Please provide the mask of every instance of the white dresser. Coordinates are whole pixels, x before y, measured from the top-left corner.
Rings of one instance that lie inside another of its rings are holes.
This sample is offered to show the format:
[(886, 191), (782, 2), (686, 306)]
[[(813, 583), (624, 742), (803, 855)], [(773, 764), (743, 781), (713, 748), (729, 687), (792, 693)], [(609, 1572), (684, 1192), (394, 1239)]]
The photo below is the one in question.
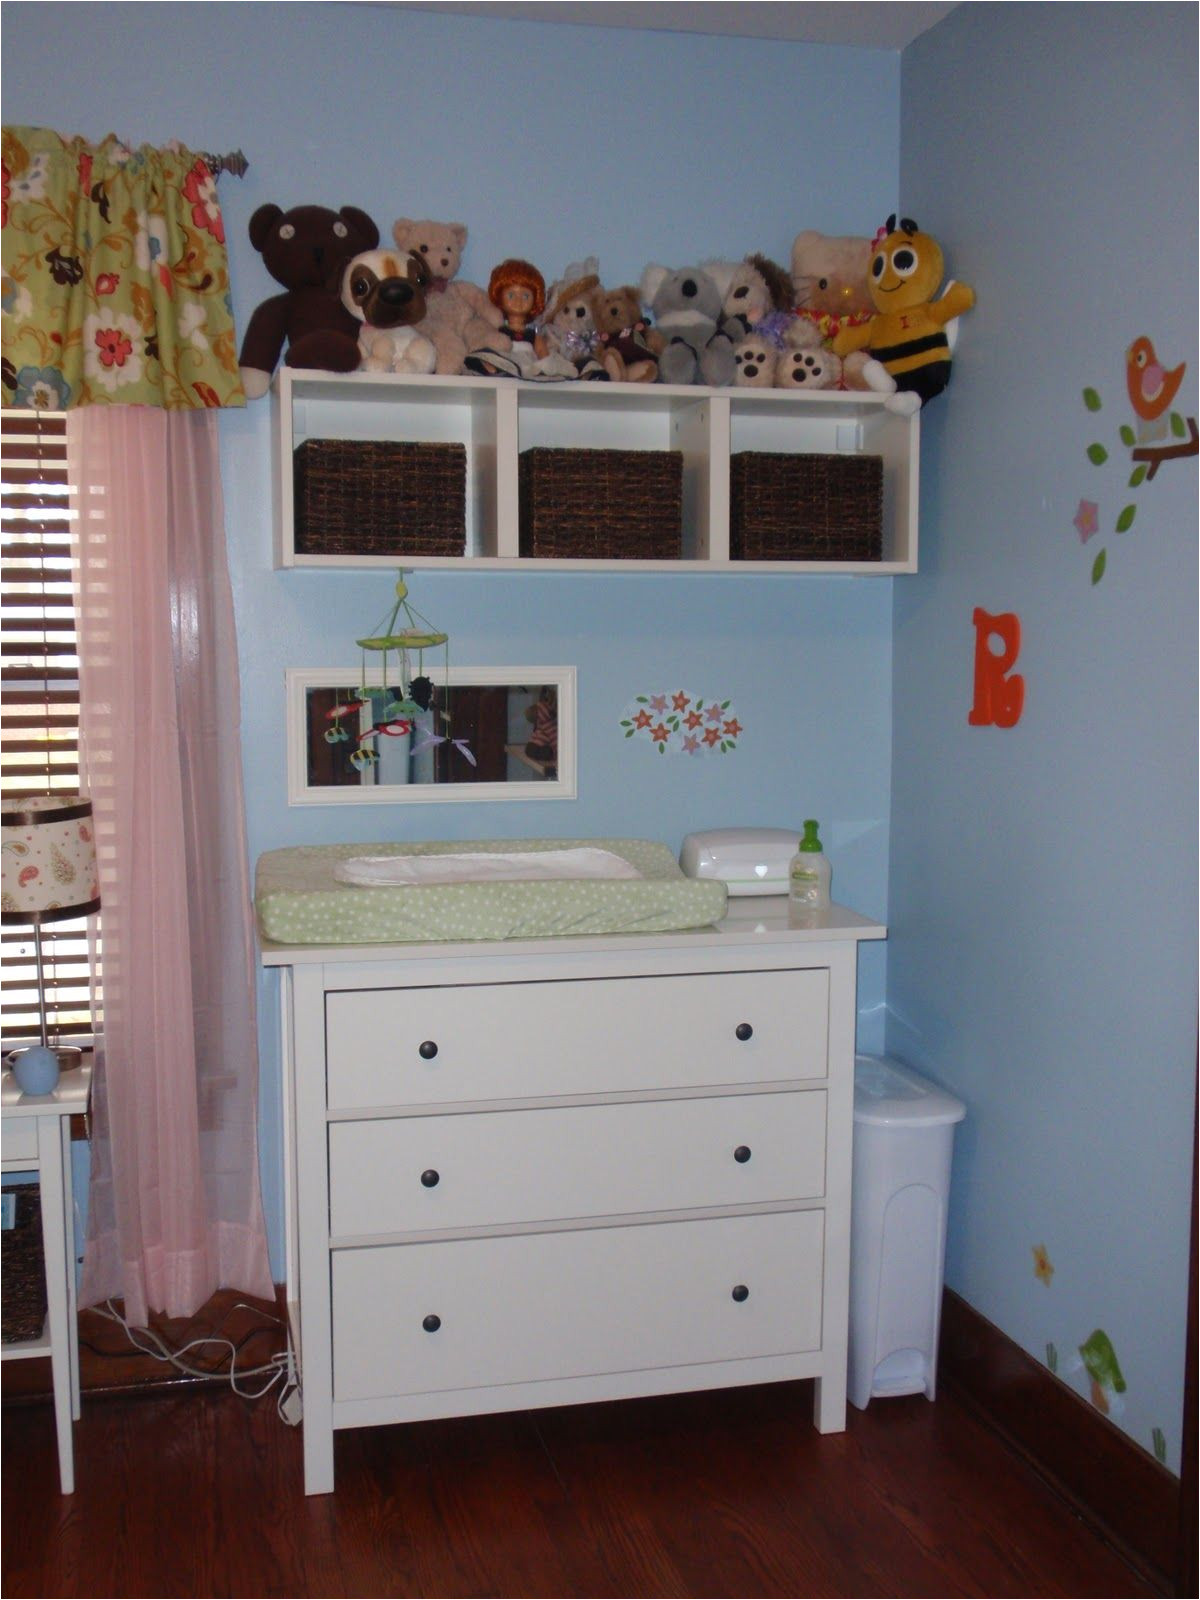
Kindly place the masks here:
[(740, 900), (718, 927), (681, 933), (475, 944), (320, 947), (264, 944), (263, 961), (282, 970), (288, 1302), (303, 1391), (306, 1492), (332, 1490), (334, 1429), (805, 1377), (816, 1378), (815, 1425), (823, 1432), (845, 1427), (849, 1227), (857, 941), (884, 937), (884, 928), (840, 907), (790, 927), (785, 902)]

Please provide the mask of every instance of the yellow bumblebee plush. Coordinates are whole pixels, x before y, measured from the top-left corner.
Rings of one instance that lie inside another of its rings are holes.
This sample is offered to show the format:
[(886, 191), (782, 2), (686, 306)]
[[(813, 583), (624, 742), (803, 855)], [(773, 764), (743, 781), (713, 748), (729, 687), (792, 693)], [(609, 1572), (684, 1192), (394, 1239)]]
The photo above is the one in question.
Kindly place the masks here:
[(943, 278), (943, 252), (932, 237), (919, 231), (913, 220), (892, 215), (871, 257), (868, 288), (877, 313), (864, 325), (845, 327), (834, 337), (833, 350), (841, 356), (865, 349), (870, 358), (861, 374), (870, 389), (890, 395), (889, 408), (908, 414), (945, 389), (950, 377), (951, 349), (946, 325), (975, 304), (974, 290), (952, 281), (938, 300), (932, 299)]

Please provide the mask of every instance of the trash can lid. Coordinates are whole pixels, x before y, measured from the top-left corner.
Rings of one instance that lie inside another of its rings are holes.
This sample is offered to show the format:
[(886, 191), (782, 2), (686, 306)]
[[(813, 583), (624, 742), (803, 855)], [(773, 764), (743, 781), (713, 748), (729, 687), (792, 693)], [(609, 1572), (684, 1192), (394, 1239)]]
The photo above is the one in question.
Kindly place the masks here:
[(854, 1120), (867, 1125), (921, 1127), (955, 1123), (965, 1118), (966, 1106), (953, 1095), (891, 1059), (859, 1054), (855, 1059)]

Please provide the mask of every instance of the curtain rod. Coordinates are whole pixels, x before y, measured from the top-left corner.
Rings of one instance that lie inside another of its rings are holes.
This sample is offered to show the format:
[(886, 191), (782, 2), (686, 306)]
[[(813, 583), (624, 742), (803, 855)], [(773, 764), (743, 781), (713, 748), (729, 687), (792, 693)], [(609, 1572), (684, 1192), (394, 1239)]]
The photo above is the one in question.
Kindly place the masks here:
[(214, 178), (218, 178), (225, 172), (243, 178), (248, 168), (249, 164), (242, 151), (239, 149), (225, 154), (212, 154), (205, 152), (200, 152)]

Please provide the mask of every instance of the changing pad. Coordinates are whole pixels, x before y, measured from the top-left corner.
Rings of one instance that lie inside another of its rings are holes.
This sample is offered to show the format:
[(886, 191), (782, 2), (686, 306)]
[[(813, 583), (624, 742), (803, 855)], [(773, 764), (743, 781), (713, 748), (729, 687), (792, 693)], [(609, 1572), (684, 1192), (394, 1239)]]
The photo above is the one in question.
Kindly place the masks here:
[[(283, 944), (342, 944), (499, 940), (630, 932), (663, 932), (710, 925), (726, 913), (726, 888), (724, 882), (686, 878), (666, 845), (646, 840), (604, 838), (565, 842), (560, 839), (300, 846), (266, 852), (257, 863), (255, 903), (262, 936)], [(355, 859), (566, 853), (568, 849), (610, 852), (636, 871), (635, 878), (581, 877), (414, 883), (367, 887), (340, 882), (336, 870)]]

